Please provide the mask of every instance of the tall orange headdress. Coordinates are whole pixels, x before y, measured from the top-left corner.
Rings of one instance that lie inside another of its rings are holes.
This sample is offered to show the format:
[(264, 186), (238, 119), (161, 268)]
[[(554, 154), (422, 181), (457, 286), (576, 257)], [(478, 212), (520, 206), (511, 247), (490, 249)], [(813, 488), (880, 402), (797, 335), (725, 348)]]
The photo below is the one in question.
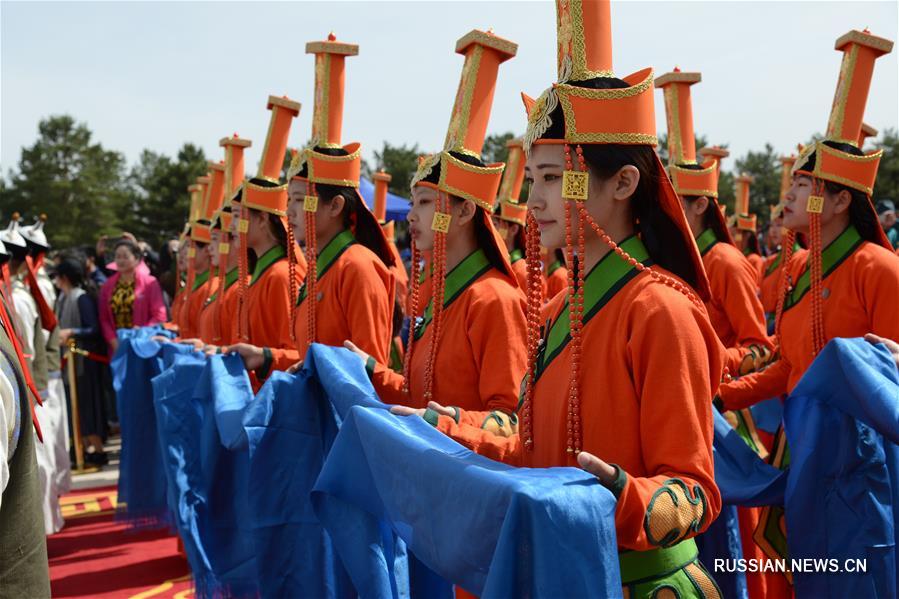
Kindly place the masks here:
[(238, 211), (238, 229), (240, 250), (238, 264), (240, 292), (238, 334), (240, 339), (246, 341), (249, 337), (248, 315), (245, 304), (247, 292), (248, 264), (246, 236), (248, 229), (248, 209), (253, 209), (279, 216), (288, 238), (287, 253), (291, 271), (290, 276), (291, 295), (295, 297), (295, 246), (291, 228), (286, 224), (287, 184), (280, 184), (281, 170), (286, 153), (290, 129), (293, 119), (299, 115), (301, 104), (285, 97), (268, 96), (267, 109), (271, 111), (271, 118), (256, 176), (244, 183), (239, 194), (232, 198), (232, 212)]
[[(863, 209), (870, 210), (872, 222), (876, 222), (877, 216), (871, 198), (878, 167), (883, 151), (879, 150), (868, 153), (846, 151), (832, 146), (838, 144), (858, 148), (863, 126), (862, 121), (876, 59), (891, 52), (893, 41), (871, 35), (868, 31), (853, 30), (836, 40), (835, 49), (844, 53), (825, 138), (804, 148), (793, 167), (793, 173), (812, 177), (813, 191), (806, 204), (809, 217), (809, 266), (811, 282), (813, 347), (816, 354), (822, 349), (826, 341), (821, 293), (822, 266), (821, 213), (824, 207), (824, 182), (835, 183), (863, 193), (868, 198)], [(876, 238), (868, 240), (880, 244), (892, 252), (892, 247), (881, 227), (876, 227)], [(783, 300), (781, 296), (778, 308), (778, 332)], [(785, 247), (792, 245), (792, 235), (789, 235)], [(787, 281), (782, 277), (784, 290)]]
[(508, 157), (499, 190), (496, 215), (503, 220), (525, 226), (527, 215), (527, 209), (525, 205), (518, 203), (524, 178), (525, 159), (522, 139), (512, 139), (507, 143)]
[[(212, 230), (220, 230), (218, 249), (218, 284), (214, 307), (215, 313), (213, 321), (213, 341), (218, 344), (222, 339), (221, 313), (226, 284), (228, 259), (232, 248), (229, 241), (233, 217), (231, 206), (231, 200), (241, 188), (245, 174), (244, 150), (251, 145), (251, 141), (240, 138), (236, 132), (232, 137), (227, 137), (220, 139), (219, 143), (225, 150), (223, 186), (223, 201), (221, 206), (215, 213), (212, 220)], [(240, 248), (244, 253), (246, 248)]]
[[(615, 243), (587, 212), (583, 202), (589, 198), (587, 163), (581, 147), (586, 144), (604, 144), (656, 146), (656, 137), (652, 70), (647, 68), (613, 83), (610, 2), (606, 0), (557, 0), (557, 60), (558, 82), (542, 93), (536, 101), (523, 95), (529, 123), (523, 142), (528, 153), (535, 144), (563, 144), (566, 158), (562, 181), (562, 196), (565, 201), (567, 233), (566, 262), (574, 266), (576, 256), (585, 256), (585, 233), (588, 226), (620, 257), (642, 272), (681, 291), (697, 304), (701, 304), (700, 297), (708, 297), (708, 284), (699, 254), (679, 199), (667, 177), (661, 177), (658, 201), (661, 209), (680, 231), (685, 248), (691, 258), (691, 272), (687, 275), (696, 292), (681, 281), (646, 266)], [(569, 310), (572, 358), (568, 405), (568, 450), (576, 454), (581, 448), (579, 384), (581, 361), (583, 314), (576, 306), (583, 306), (585, 275), (583, 268), (574, 268), (569, 275)], [(532, 444), (530, 419), (540, 322), (539, 245), (529, 216), (528, 245), (528, 380), (522, 412), (522, 433), (526, 449)], [(665, 170), (656, 156), (656, 165), (660, 173)], [(575, 225), (570, 217), (572, 209), (576, 212)]]
[(754, 178), (744, 173), (743, 173), (735, 178), (735, 206), (736, 228), (740, 231), (747, 231), (756, 232), (757, 224), (757, 215), (749, 213), (750, 197), (750, 188)]
[(868, 124), (863, 122), (861, 126), (860, 132), (857, 144), (858, 149), (862, 149), (864, 145), (866, 140), (870, 137), (876, 137), (878, 134), (878, 130)]
[(794, 153), (787, 156), (781, 156), (780, 161), (782, 166), (780, 190), (778, 202), (770, 207), (770, 219), (774, 220), (782, 215), (784, 204), (784, 199), (791, 186), (792, 178), (792, 167), (796, 160)]
[(224, 163), (209, 162), (209, 182), (199, 203), (199, 214), (191, 228), (191, 237), (194, 241), (207, 244), (211, 242), (211, 227), (213, 218), (221, 206), (224, 198), (224, 182), (225, 168)]
[(691, 86), (701, 81), (701, 74), (697, 72), (682, 72), (677, 67), (673, 71), (660, 76), (655, 81), (655, 87), (663, 89), (668, 130), (668, 165), (667, 170), (676, 193), (681, 196), (692, 197), (705, 197), (709, 199), (710, 217), (719, 221), (716, 231), (721, 240), (732, 244), (733, 240), (727, 230), (724, 214), (717, 201), (721, 159), (730, 154), (725, 150), (717, 147), (701, 149), (700, 153), (703, 159), (701, 163), (697, 160), (696, 152), (691, 95)]
[(388, 266), (394, 265), (394, 258), (381, 226), (366, 205), (359, 192), (361, 165), (361, 146), (357, 141), (341, 147), (341, 141), (345, 87), (345, 57), (358, 55), (358, 45), (338, 41), (332, 32), (327, 40), (307, 43), (305, 52), (315, 56), (315, 89), (312, 124), (312, 140), (305, 149), (295, 154), (288, 172), (289, 178), (307, 181), (307, 193), (304, 199), (307, 273), (305, 282), (307, 309), (307, 343), (313, 343), (317, 337), (316, 307), (317, 299), (316, 287), (318, 274), (317, 255), (320, 249), (316, 239), (316, 214), (319, 203), (319, 192), (322, 186), (343, 187), (342, 195), (352, 194), (356, 197), (348, 209), (353, 234), (361, 227), (371, 231), (375, 244), (370, 248)]
[[(410, 187), (422, 186), (438, 190), (438, 201), (431, 228), (435, 232), (432, 253), (432, 304), (431, 338), (425, 373), (424, 396), (429, 399), (432, 393), (434, 363), (441, 333), (446, 269), (446, 234), (450, 227), (449, 196), (471, 201), (477, 207), (476, 216), (489, 233), (489, 237), (502, 261), (502, 267), (512, 284), (516, 284), (504, 242), (495, 231), (491, 218), (504, 167), (503, 163), (483, 164), (481, 157), (500, 65), (517, 54), (517, 44), (487, 31), (472, 30), (457, 41), (455, 51), (465, 57), (453, 108), (442, 151), (421, 159)], [(418, 281), (419, 252), (413, 242), (412, 301), (413, 314), (418, 314)], [(411, 341), (405, 356), (406, 385), (408, 390), (413, 345)]]
[(394, 221), (387, 221), (386, 218), (388, 187), (392, 179), (391, 175), (382, 170), (373, 174), (372, 178), (374, 186), (374, 213), (375, 217), (384, 230), (387, 240), (392, 243), (395, 243), (395, 225)]

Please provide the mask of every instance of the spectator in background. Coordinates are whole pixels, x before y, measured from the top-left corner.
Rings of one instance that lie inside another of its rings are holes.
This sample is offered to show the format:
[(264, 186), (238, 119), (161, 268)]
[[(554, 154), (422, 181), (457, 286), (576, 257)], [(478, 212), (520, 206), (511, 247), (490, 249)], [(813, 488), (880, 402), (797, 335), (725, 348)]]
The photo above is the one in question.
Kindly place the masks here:
[(117, 329), (146, 326), (164, 322), (168, 318), (161, 288), (156, 278), (149, 274), (147, 266), (142, 263), (142, 253), (136, 242), (124, 238), (116, 242), (114, 255), (117, 272), (109, 278), (102, 288), (100, 294), (100, 323), (103, 336), (113, 354), (119, 345), (116, 334)]
[(880, 224), (886, 233), (889, 240), (894, 250), (899, 246), (899, 230), (896, 226), (897, 221), (894, 202), (888, 199), (884, 199), (877, 202), (876, 207)]
[(102, 261), (98, 260), (98, 255), (95, 247), (86, 245), (79, 248), (79, 252), (84, 256), (84, 262), (87, 278), (90, 279), (96, 288), (100, 289), (106, 281), (108, 277), (98, 265)]
[[(97, 290), (92, 281), (85, 278), (85, 269), (78, 255), (62, 255), (59, 260), (55, 273), (55, 283), (60, 292), (57, 297), (55, 309), (60, 328), (60, 344), (64, 352), (69, 339), (74, 339), (78, 347), (95, 354), (105, 355), (106, 345), (101, 334), (97, 301)], [(101, 465), (108, 462), (103, 447), (107, 437), (107, 418), (104, 399), (103, 374), (106, 365), (79, 355), (74, 357), (76, 370), (77, 391), (80, 426), (86, 461), (93, 464)], [(71, 391), (65, 377), (65, 385), (71, 408)]]
[(163, 290), (167, 306), (171, 306), (172, 300), (176, 292), (176, 280), (177, 272), (176, 261), (179, 243), (177, 239), (170, 239), (165, 242), (162, 247), (159, 256), (159, 270), (160, 274), (158, 277), (160, 284)]

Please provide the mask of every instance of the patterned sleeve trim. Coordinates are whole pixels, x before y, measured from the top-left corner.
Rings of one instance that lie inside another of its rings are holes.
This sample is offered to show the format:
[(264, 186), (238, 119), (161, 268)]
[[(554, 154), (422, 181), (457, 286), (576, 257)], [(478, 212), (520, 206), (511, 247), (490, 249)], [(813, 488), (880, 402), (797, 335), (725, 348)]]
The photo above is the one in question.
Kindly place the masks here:
[(691, 488), (680, 478), (672, 478), (665, 481), (653, 495), (647, 508), (644, 520), (644, 529), (649, 543), (661, 547), (668, 547), (690, 536), (697, 534), (702, 528), (707, 512), (707, 502), (705, 494), (701, 486), (695, 485)]

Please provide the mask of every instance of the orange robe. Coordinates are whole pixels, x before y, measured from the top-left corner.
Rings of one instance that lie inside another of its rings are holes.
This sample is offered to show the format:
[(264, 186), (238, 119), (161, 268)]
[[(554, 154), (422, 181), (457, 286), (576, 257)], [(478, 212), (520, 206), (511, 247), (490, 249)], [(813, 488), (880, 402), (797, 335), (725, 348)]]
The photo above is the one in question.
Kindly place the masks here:
[(731, 374), (747, 373), (764, 364), (771, 354), (773, 346), (767, 335), (764, 314), (757, 290), (758, 272), (735, 247), (728, 243), (718, 242), (712, 229), (707, 229), (698, 237), (697, 241), (710, 284), (712, 300), (706, 305), (711, 323), (721, 342), (727, 349), (725, 364)]
[[(765, 313), (772, 313), (776, 312), (776, 307), (780, 291), (780, 275), (782, 271), (782, 264), (784, 251), (782, 248), (780, 251), (766, 258), (759, 280), (760, 298)], [(793, 257), (803, 254), (807, 251), (796, 244), (794, 247)]]
[(757, 273), (761, 273), (764, 267), (765, 262), (765, 258), (755, 252), (744, 255), (753, 267)]
[[(380, 363), (389, 363), (394, 299), (394, 283), (393, 274), (377, 255), (365, 246), (356, 242), (350, 231), (344, 231), (332, 239), (319, 253), (317, 260), (318, 279), (316, 284), (318, 299), (316, 303), (317, 335), (316, 341), (329, 346), (342, 347), (344, 340), (350, 340)], [(272, 348), (273, 369), (285, 370), (305, 357), (309, 344), (307, 338), (307, 321), (309, 306), (304, 285), (299, 292), (295, 332), (297, 346), (288, 348)]]
[[(672, 288), (640, 273), (610, 251), (586, 277), (583, 337), (583, 368), (580, 384), (580, 419), (583, 427), (581, 448), (620, 468), (614, 491), (618, 496), (616, 526), (619, 548), (643, 551), (669, 545), (703, 532), (719, 513), (722, 499), (714, 480), (712, 452), (713, 424), (710, 402), (722, 373), (723, 351), (703, 309)], [(533, 467), (577, 466), (576, 455), (568, 450), (567, 419), (571, 357), (567, 296), (561, 293), (545, 306), (542, 349), (538, 361), (531, 416), (533, 446), (526, 450), (518, 434), (499, 436), (469, 423), (465, 412), (457, 417), (439, 416), (437, 428), (480, 454), (518, 466)], [(631, 256), (644, 263), (649, 257), (640, 239), (632, 237), (620, 244)]]
[[(236, 342), (236, 334), (233, 338), (224, 334), (226, 327), (229, 332), (235, 327), (230, 326), (224, 327), (225, 315), (225, 307), (223, 303), (220, 315), (217, 310), (217, 299), (219, 295), (218, 284), (218, 277), (214, 282), (215, 288), (209, 295), (204, 303), (200, 316), (199, 329), (199, 338), (208, 344), (216, 343), (220, 345), (229, 345)], [(230, 295), (232, 299), (232, 309), (236, 306), (235, 302), (238, 290), (236, 284), (238, 277), (238, 268), (234, 267), (225, 274), (225, 295), (222, 301), (226, 301)], [(220, 331), (220, 339), (216, 340), (216, 332)], [(221, 322), (217, 322), (216, 317), (221, 316)]]
[[(862, 239), (855, 228), (850, 226), (822, 252), (824, 330), (826, 339), (856, 337), (872, 332), (888, 339), (899, 339), (899, 319), (897, 315), (897, 299), (899, 295), (899, 259), (885, 248)], [(792, 260), (787, 268), (796, 284), (785, 303), (781, 325), (781, 358), (763, 371), (742, 377), (720, 387), (720, 398), (727, 409), (745, 408), (766, 399), (790, 393), (814, 359), (812, 330), (810, 284), (806, 252)]]
[(399, 301), (404, 310), (407, 304), (407, 299), (409, 287), (409, 277), (398, 249), (394, 242), (390, 241), (389, 246), (394, 258), (394, 266), (389, 267), (391, 272), (394, 276), (395, 284), (395, 296)]
[[(509, 257), (513, 272), (519, 287), (525, 294), (528, 288), (527, 273), (527, 262), (523, 250), (519, 249), (515, 249), (510, 253)], [(547, 293), (545, 279), (541, 277), (541, 292), (545, 298)]]
[[(469, 410), (494, 411), (510, 414), (517, 408), (520, 382), (526, 368), (526, 331), (524, 295), (507, 275), (493, 267), (483, 250), (477, 249), (446, 275), (444, 309), (442, 313), (441, 334), (433, 372), (433, 396), (436, 401)], [(411, 364), (410, 394), (402, 392), (404, 377), (390, 369), (385, 362), (369, 360), (367, 366), (375, 389), (384, 403), (425, 407), (427, 403), (424, 396), (425, 372), (433, 330), (431, 324), (432, 306), (428, 305), (422, 322), (415, 328)]]
[[(283, 246), (276, 245), (264, 253), (259, 258), (249, 283), (245, 308), (248, 312), (249, 336), (249, 343), (255, 346), (274, 349), (293, 348), (295, 344), (290, 338), (291, 303), (290, 298), (289, 275), (290, 271)], [(301, 277), (305, 276), (305, 262), (296, 265), (297, 287)]]
[(546, 298), (548, 302), (561, 292), (567, 289), (568, 283), (568, 270), (560, 261), (555, 260), (548, 266), (546, 277)]
[(199, 338), (199, 324), (200, 314), (204, 304), (210, 293), (214, 278), (210, 277), (210, 269), (196, 275), (193, 286), (185, 304), (181, 315), (182, 323), (179, 329), (179, 337), (186, 339)]

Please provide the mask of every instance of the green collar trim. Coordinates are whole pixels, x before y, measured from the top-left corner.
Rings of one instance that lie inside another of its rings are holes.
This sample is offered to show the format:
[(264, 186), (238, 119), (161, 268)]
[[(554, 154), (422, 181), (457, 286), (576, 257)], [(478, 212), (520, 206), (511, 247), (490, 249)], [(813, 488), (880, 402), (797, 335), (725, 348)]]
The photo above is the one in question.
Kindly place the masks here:
[[(785, 250), (783, 247), (778, 253), (776, 257), (768, 267), (765, 272), (765, 277), (769, 276), (775, 272), (775, 271), (780, 265), (782, 261)], [(798, 242), (794, 242), (793, 249), (794, 253), (801, 248)]]
[(250, 287), (257, 282), (262, 275), (274, 264), (286, 256), (285, 250), (279, 243), (266, 251), (258, 260), (250, 282)]
[(196, 275), (195, 277), (193, 286), (191, 290), (192, 292), (195, 291), (205, 283), (208, 281), (210, 274), (210, 270), (206, 270), (201, 273)]
[[(621, 258), (613, 251), (609, 251), (586, 276), (585, 284), (583, 325), (587, 324), (615, 295), (622, 288), (639, 273), (637, 269)], [(538, 351), (535, 381), (539, 378), (553, 360), (558, 356), (571, 340), (568, 304), (567, 298), (562, 309), (545, 336)], [(637, 261), (647, 265), (651, 263), (648, 252), (640, 239), (634, 235), (619, 244), (621, 248)]]
[[(347, 248), (356, 243), (353, 233), (349, 230), (345, 230), (334, 237), (328, 243), (318, 254), (316, 262), (316, 267), (317, 279), (320, 281), (331, 267), (344, 252)], [(305, 280), (299, 292), (296, 305), (300, 305), (307, 295), (307, 288)]]
[(704, 256), (718, 241), (717, 237), (713, 229), (709, 228), (704, 231), (695, 239), (701, 255)]
[[(445, 311), (472, 283), (493, 267), (482, 249), (477, 249), (447, 274), (445, 280), (445, 289), (443, 307)], [(433, 318), (433, 297), (427, 306), (423, 316), (415, 325), (415, 340), (420, 339)]]
[(515, 248), (510, 254), (510, 263), (514, 263), (524, 258), (524, 253), (521, 249)]
[[(863, 240), (855, 227), (851, 225), (822, 251), (822, 280), (826, 278), (863, 243)], [(784, 310), (791, 308), (800, 302), (810, 288), (810, 273), (808, 261), (811, 257), (810, 253), (805, 268), (786, 300)]]
[(562, 263), (558, 260), (554, 260), (549, 266), (547, 275), (550, 276), (557, 270), (562, 267)]
[[(238, 269), (235, 267), (226, 273), (224, 284), (224, 290), (228, 289), (237, 281), (238, 277)], [(206, 305), (208, 305), (215, 301), (218, 294), (218, 290), (217, 292), (211, 295), (206, 301)]]

